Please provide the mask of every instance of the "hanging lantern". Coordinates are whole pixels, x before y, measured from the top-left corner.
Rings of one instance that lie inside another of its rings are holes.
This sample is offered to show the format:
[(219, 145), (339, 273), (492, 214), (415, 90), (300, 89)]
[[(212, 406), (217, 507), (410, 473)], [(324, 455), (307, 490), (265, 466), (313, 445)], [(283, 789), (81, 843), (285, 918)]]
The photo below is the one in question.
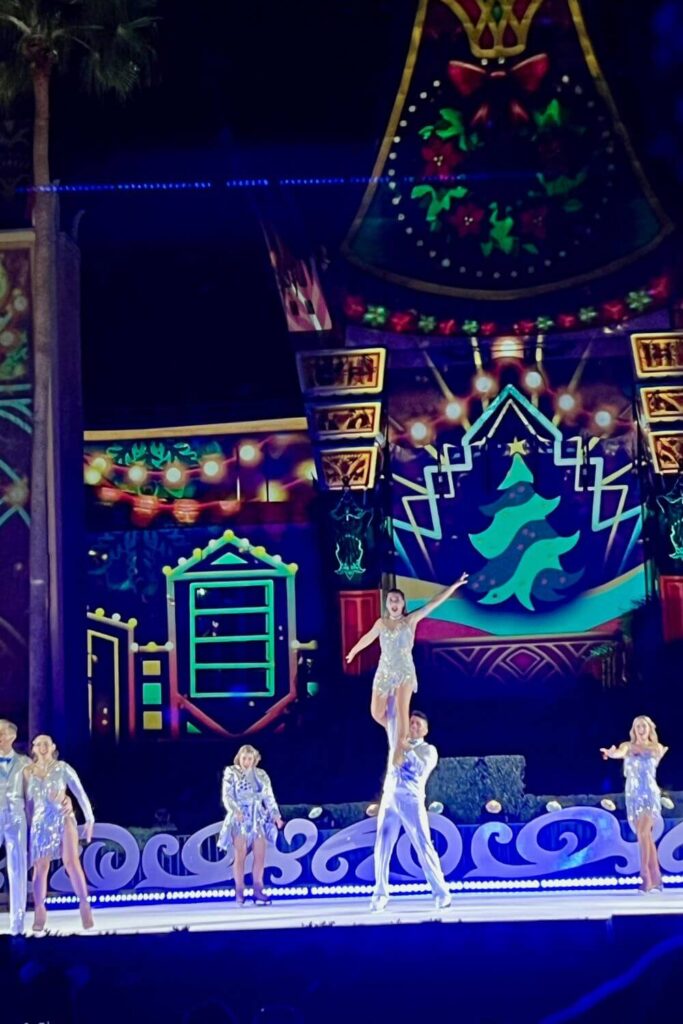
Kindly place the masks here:
[(200, 513), (200, 506), (199, 502), (193, 499), (181, 499), (173, 502), (173, 515), (178, 522), (184, 525), (191, 525), (196, 521)]
[(159, 500), (156, 495), (139, 495), (134, 498), (132, 518), (135, 523), (139, 525), (146, 525), (157, 513), (159, 509)]

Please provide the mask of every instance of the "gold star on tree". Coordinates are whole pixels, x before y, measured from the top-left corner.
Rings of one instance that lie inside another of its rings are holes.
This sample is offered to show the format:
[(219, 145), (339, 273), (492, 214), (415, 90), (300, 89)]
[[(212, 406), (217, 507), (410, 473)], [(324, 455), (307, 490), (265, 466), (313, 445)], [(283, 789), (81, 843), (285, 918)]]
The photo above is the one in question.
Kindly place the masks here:
[(510, 456), (517, 454), (524, 456), (528, 454), (528, 445), (526, 440), (515, 438), (513, 441), (508, 443), (507, 447), (506, 454)]

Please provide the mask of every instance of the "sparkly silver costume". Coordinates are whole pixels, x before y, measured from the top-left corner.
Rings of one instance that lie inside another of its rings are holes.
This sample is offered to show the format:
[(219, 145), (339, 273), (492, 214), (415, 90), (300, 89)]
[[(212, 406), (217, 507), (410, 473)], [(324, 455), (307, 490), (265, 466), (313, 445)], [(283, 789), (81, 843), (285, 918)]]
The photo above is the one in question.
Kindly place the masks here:
[(373, 680), (373, 690), (384, 696), (394, 694), (397, 688), (404, 684), (410, 686), (413, 692), (417, 692), (417, 679), (412, 654), (414, 642), (414, 630), (407, 617), (396, 621), (395, 626), (389, 626), (385, 619), (380, 620), (379, 638), (381, 650), (380, 660)]
[(8, 758), (0, 757), (0, 845), (5, 844), (9, 890), (10, 914), (10, 928), (14, 933), (22, 930), (27, 898), (27, 828), (23, 784), (23, 769), (31, 763), (28, 757), (13, 752)]
[(244, 837), (247, 842), (247, 849), (251, 847), (255, 838), (262, 837), (274, 844), (277, 834), (276, 822), (280, 817), (280, 812), (274, 796), (270, 778), (264, 770), (257, 768), (245, 770), (236, 765), (225, 767), (222, 785), (222, 802), (227, 812), (218, 839), (218, 847), (223, 850), (229, 849), (237, 837)]
[(635, 753), (629, 745), (629, 750), (624, 759), (625, 791), (625, 800), (628, 820), (631, 827), (635, 832), (638, 818), (645, 813), (652, 815), (654, 821), (661, 816), (661, 794), (656, 779), (656, 772), (660, 758), (653, 752)]
[(40, 858), (56, 859), (62, 857), (62, 846), (66, 820), (70, 817), (75, 818), (73, 811), (66, 814), (61, 804), (68, 788), (75, 797), (83, 813), (86, 823), (94, 823), (94, 817), (92, 807), (78, 775), (68, 763), (56, 759), (49, 767), (44, 778), (32, 772), (28, 773), (26, 779), (26, 797), (28, 809), (30, 840), (30, 861), (32, 865)]
[(374, 897), (388, 897), (390, 861), (402, 824), (411, 842), (432, 892), (438, 897), (447, 897), (449, 893), (437, 853), (431, 840), (429, 821), (425, 805), (425, 792), (427, 781), (438, 760), (437, 748), (423, 740), (413, 741), (400, 767), (392, 764), (397, 735), (395, 700), (390, 698), (387, 709), (389, 748), (389, 758), (377, 823), (377, 831), (374, 854), (375, 878)]

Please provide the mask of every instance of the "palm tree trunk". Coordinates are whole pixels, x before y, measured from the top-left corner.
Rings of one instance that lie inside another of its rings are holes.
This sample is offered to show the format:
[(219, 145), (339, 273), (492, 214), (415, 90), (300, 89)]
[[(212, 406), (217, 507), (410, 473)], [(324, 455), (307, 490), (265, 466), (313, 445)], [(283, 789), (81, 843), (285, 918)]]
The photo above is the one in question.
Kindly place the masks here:
[(50, 636), (50, 560), (54, 492), (50, 400), (52, 359), (55, 345), (57, 304), (54, 260), (56, 236), (56, 206), (54, 193), (40, 191), (40, 187), (49, 186), (49, 92), (51, 67), (33, 66), (33, 81), (35, 108), (33, 151), (34, 184), (36, 188), (33, 220), (35, 235), (33, 271), (33, 426), (31, 480), (29, 668), (29, 725), (31, 736), (47, 730), (51, 711), (50, 684), (52, 666)]

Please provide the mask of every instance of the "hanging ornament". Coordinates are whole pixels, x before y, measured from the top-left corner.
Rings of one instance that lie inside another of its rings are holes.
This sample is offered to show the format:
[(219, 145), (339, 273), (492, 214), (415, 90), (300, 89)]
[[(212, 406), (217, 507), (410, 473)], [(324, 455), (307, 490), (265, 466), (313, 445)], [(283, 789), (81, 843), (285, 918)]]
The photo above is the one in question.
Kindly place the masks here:
[(350, 581), (361, 578), (365, 572), (363, 561), (365, 550), (365, 536), (372, 517), (372, 512), (366, 509), (357, 501), (349, 488), (345, 488), (331, 515), (336, 524), (336, 537), (335, 550), (338, 566), (334, 572)]

